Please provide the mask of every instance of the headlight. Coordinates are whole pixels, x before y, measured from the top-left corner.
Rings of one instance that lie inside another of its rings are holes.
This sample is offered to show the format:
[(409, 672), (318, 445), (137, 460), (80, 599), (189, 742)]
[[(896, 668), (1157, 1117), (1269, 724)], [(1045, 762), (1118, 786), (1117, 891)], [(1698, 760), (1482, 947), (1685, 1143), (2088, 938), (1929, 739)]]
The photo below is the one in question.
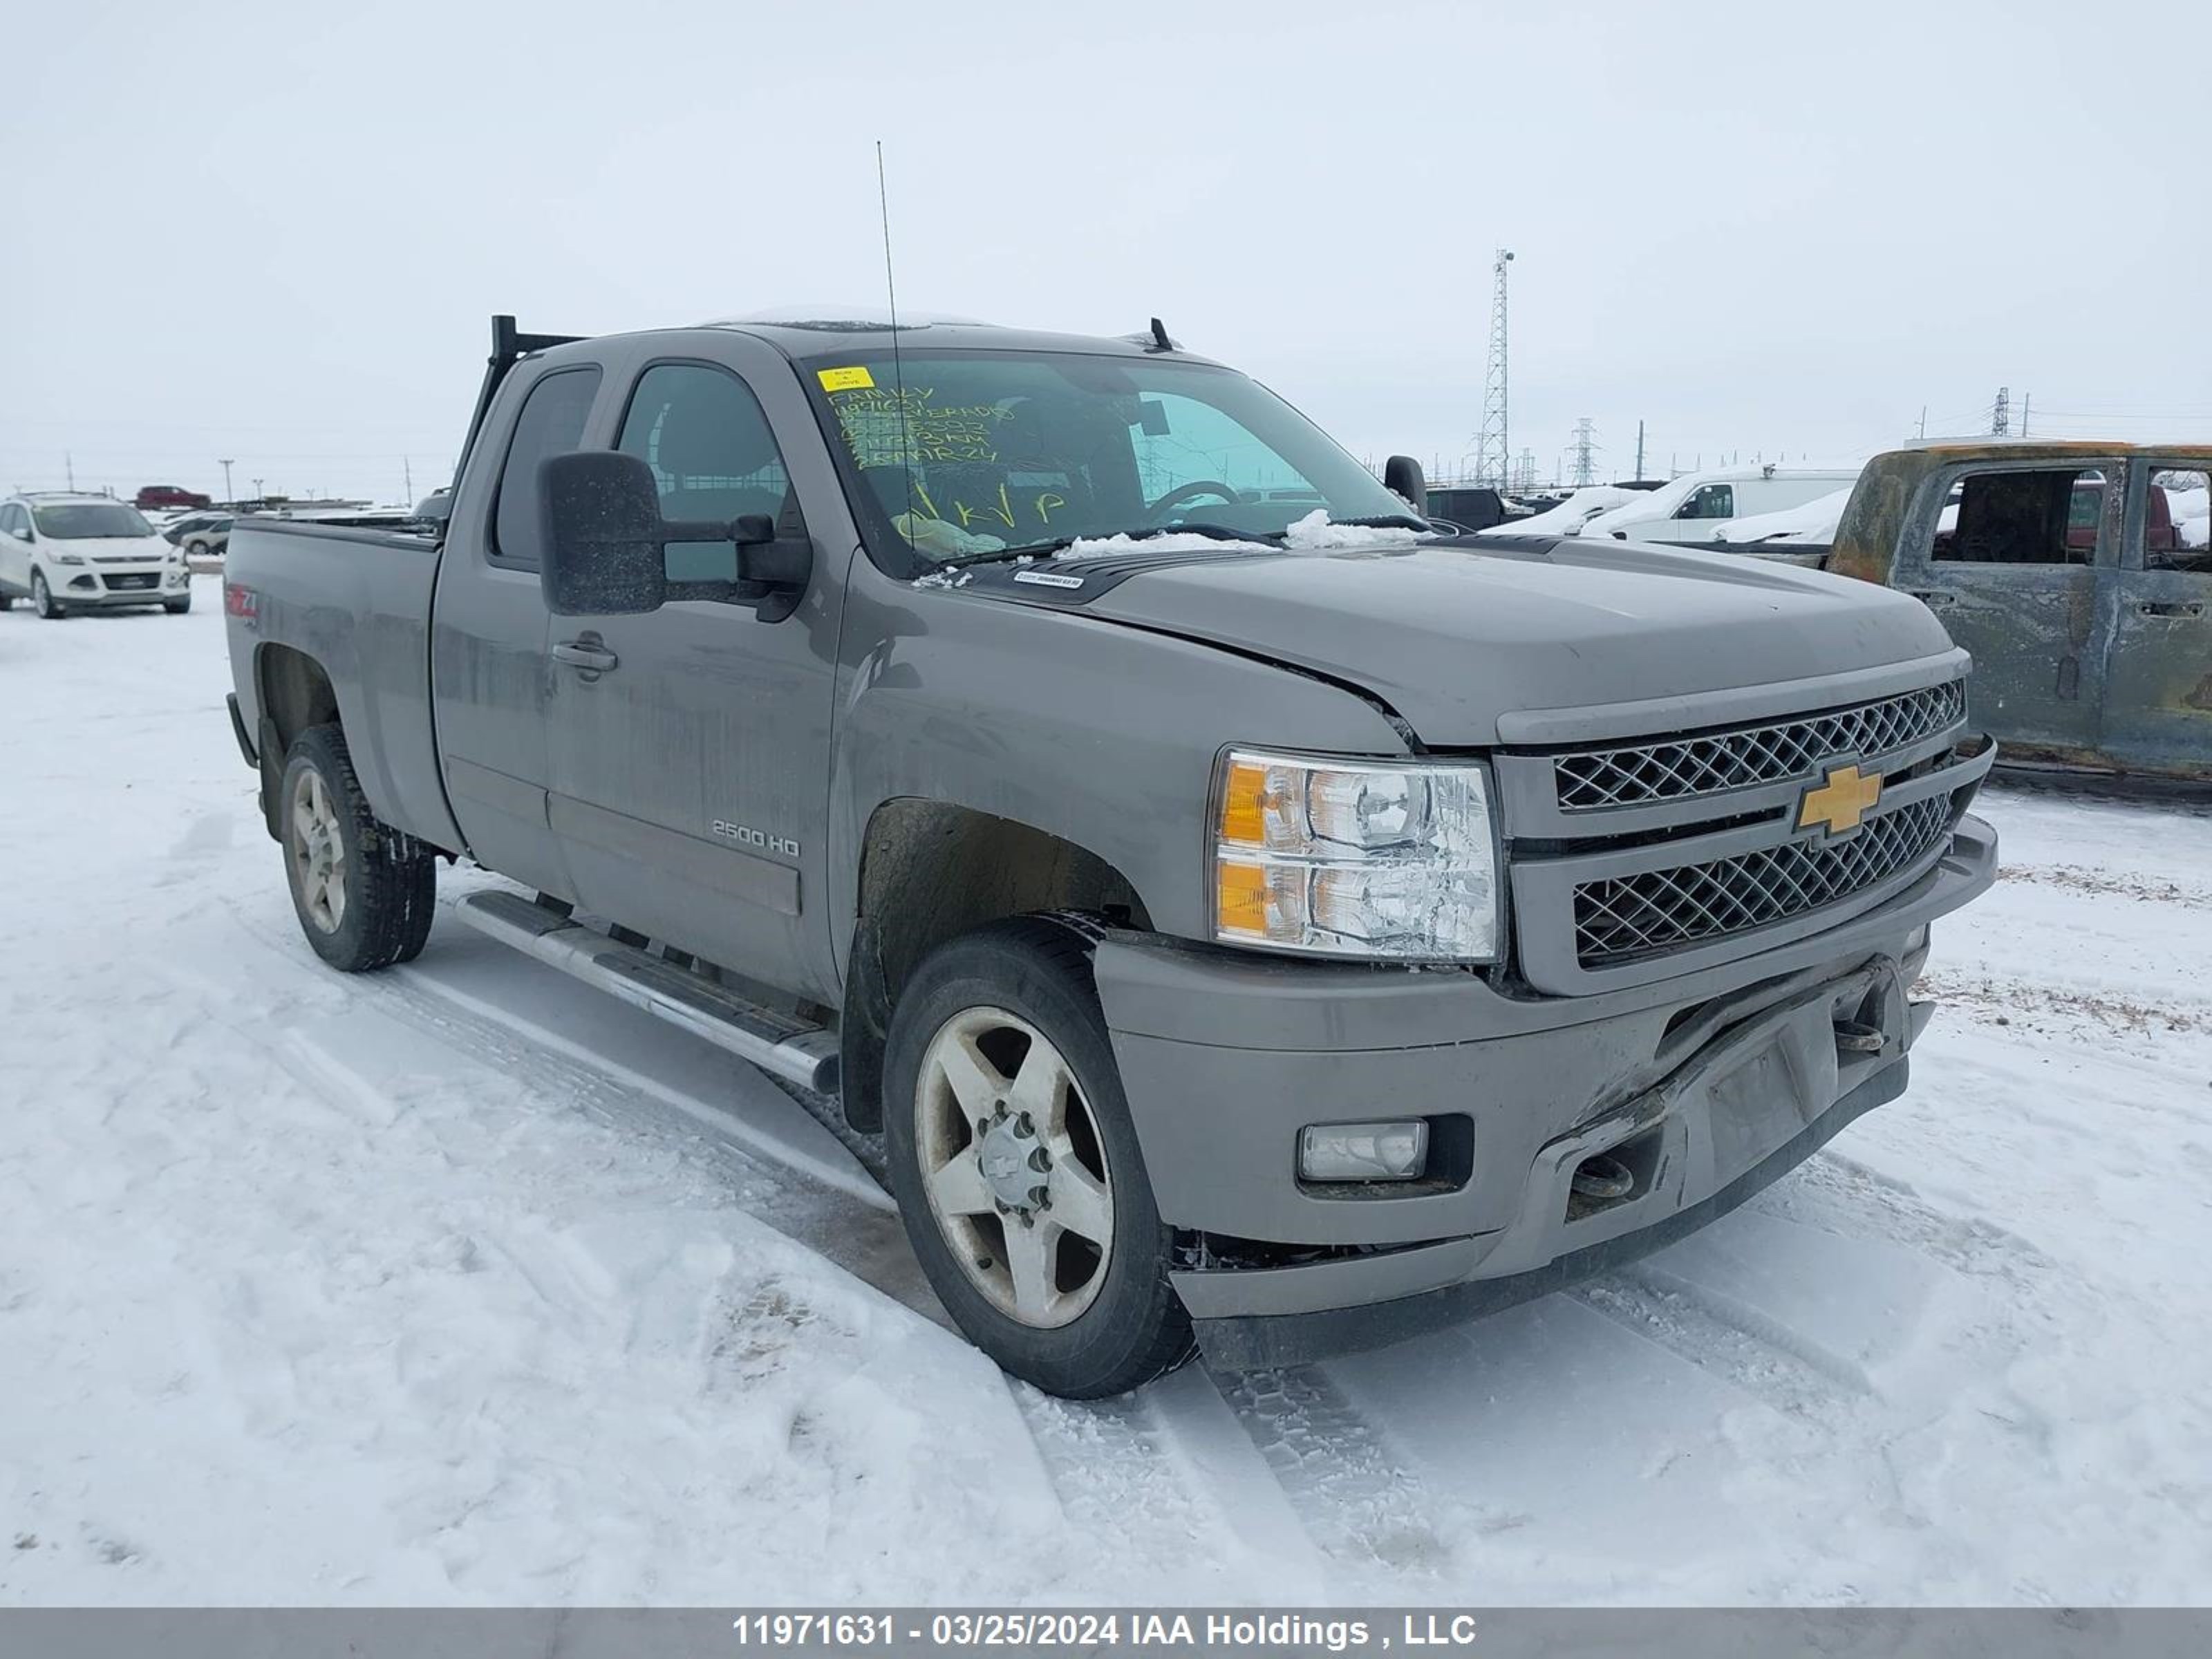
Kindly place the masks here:
[(84, 556), (75, 553), (63, 552), (53, 555), (54, 562), (59, 565), (82, 565), (85, 562)]
[(1231, 750), (1218, 767), (1214, 933), (1218, 940), (1345, 957), (1437, 961), (1493, 961), (1500, 953), (1498, 861), (1485, 769), (1475, 765), (1356, 762)]

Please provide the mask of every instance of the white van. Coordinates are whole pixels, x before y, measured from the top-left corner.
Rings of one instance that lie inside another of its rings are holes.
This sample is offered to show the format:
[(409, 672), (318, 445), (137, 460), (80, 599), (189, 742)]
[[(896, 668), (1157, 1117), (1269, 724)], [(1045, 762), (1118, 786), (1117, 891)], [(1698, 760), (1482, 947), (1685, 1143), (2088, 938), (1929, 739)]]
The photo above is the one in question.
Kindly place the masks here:
[(1712, 541), (1722, 524), (1736, 519), (1776, 513), (1804, 505), (1855, 484), (1862, 468), (1788, 468), (1771, 465), (1688, 474), (1587, 521), (1580, 535), (1660, 543)]

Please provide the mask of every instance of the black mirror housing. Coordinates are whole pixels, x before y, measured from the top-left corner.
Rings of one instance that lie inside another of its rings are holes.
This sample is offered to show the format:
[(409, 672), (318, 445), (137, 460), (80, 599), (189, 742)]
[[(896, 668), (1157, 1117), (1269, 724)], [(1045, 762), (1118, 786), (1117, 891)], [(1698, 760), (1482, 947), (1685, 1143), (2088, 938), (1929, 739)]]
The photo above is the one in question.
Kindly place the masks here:
[(597, 451), (551, 455), (540, 464), (537, 482), (545, 538), (540, 583), (550, 611), (559, 616), (637, 615), (658, 611), (667, 599), (665, 544), (666, 537), (654, 474), (643, 459), (619, 452)]
[(1386, 487), (1408, 502), (1417, 514), (1425, 516), (1427, 513), (1427, 494), (1424, 473), (1418, 461), (1410, 456), (1393, 455), (1386, 460), (1383, 479)]

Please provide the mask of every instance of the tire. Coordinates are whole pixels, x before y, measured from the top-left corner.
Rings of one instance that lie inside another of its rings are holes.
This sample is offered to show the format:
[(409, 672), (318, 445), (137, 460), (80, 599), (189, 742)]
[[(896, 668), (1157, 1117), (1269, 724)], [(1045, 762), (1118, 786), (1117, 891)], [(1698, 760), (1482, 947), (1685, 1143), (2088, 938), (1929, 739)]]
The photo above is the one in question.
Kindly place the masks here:
[(188, 613), (192, 605), (189, 592), (180, 599), (163, 601), (163, 608), (167, 613), (172, 615), (180, 615)]
[(66, 608), (53, 599), (43, 571), (33, 570), (32, 578), (31, 594), (33, 611), (40, 618), (47, 620), (64, 620), (69, 614)]
[[(885, 1055), (884, 1143), (890, 1182), (911, 1243), (933, 1286), (965, 1335), (1006, 1371), (1063, 1398), (1099, 1398), (1127, 1392), (1185, 1362), (1194, 1349), (1190, 1322), (1168, 1278), (1173, 1237), (1158, 1216), (1092, 981), (1088, 943), (1060, 922), (1025, 917), (992, 925), (939, 945), (915, 969), (893, 1015)], [(1023, 1082), (1026, 1061), (1040, 1054), (1054, 1061), (1066, 1085), (1046, 1093)], [(1028, 1182), (1022, 1208), (1007, 1209), (999, 1194)], [(983, 1056), (990, 1070), (942, 1062)], [(1109, 1241), (1103, 1250), (1084, 1231), (1096, 1225)]]
[(4, 613), (11, 610), (15, 602), (14, 595), (0, 590), (0, 613)]
[(324, 961), (343, 972), (363, 972), (414, 959), (423, 948), (434, 915), (435, 855), (376, 820), (360, 789), (340, 727), (329, 723), (305, 731), (290, 747), (280, 785), (280, 843), (296, 915), (307, 941)]

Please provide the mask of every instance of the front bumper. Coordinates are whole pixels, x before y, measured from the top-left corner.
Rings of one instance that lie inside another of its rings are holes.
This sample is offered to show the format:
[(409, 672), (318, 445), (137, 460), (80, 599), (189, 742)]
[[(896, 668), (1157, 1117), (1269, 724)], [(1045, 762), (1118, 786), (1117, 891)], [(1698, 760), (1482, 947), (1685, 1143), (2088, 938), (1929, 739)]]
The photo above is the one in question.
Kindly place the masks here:
[[(1983, 892), (1996, 878), (1995, 831), (1969, 815), (1934, 868), (1875, 908), (1786, 946), (1662, 980), (1578, 998), (1509, 995), (1474, 973), (1304, 964), (1115, 933), (1097, 945), (1094, 972), (1161, 1218), (1184, 1236), (1186, 1264), (1173, 1275), (1210, 1358), (1229, 1365), (1271, 1365), (1400, 1339), (1436, 1322), (1506, 1306), (1677, 1238), (1777, 1179), (1856, 1115), (1904, 1091), (1909, 1049), (1932, 1012), (1906, 994), (1925, 955), (1928, 924)], [(1329, 1188), (1301, 1182), (1294, 1167), (1297, 1129), (1317, 1121), (1430, 1118), (1433, 1144), (1450, 1149), (1439, 1179), (1400, 1186)], [(1574, 1170), (1595, 1153), (1610, 1152), (1637, 1178), (1629, 1195), (1595, 1205), (1572, 1197)], [(1839, 1021), (1870, 1028), (1839, 1043)]]
[(185, 597), (189, 593), (191, 572), (180, 562), (126, 567), (55, 568), (47, 572), (48, 587), (58, 602), (72, 610), (164, 604)]

